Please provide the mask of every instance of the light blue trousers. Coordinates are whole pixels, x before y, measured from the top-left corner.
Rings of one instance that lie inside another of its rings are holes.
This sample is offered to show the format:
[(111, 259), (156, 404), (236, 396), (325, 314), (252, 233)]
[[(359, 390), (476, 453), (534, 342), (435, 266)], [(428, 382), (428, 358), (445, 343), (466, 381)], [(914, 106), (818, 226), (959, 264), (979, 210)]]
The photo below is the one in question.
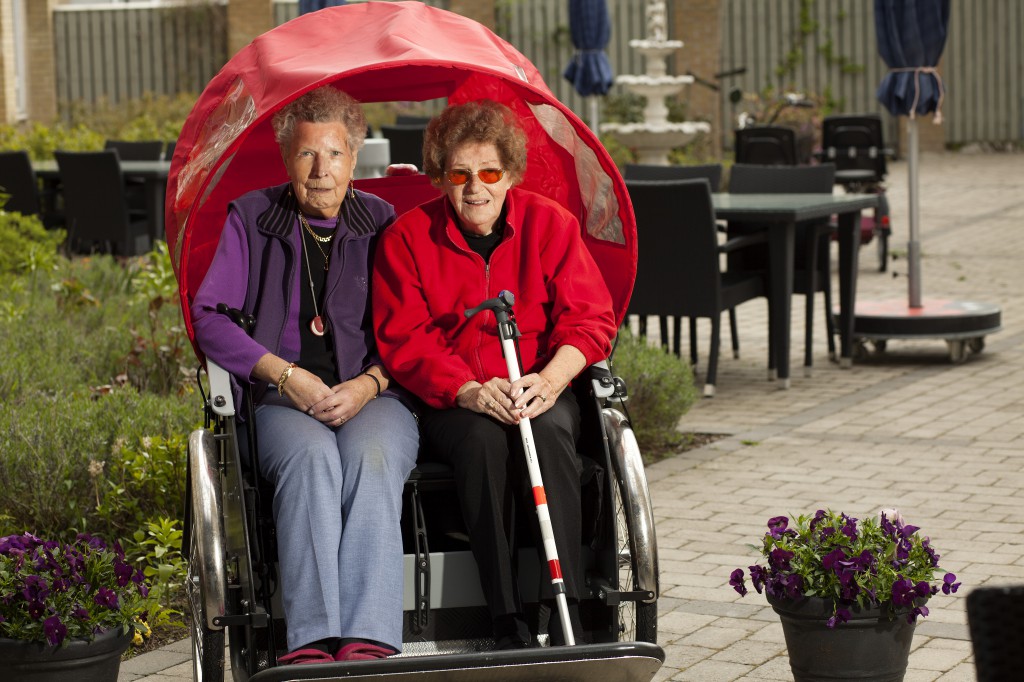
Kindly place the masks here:
[(279, 563), (289, 651), (323, 638), (351, 637), (375, 640), (401, 650), (402, 633), (403, 553), (400, 526), (403, 485), (416, 460), (419, 439), (417, 425), (411, 413), (396, 399), (382, 397), (371, 401), (341, 428), (333, 429), (291, 407), (261, 404), (256, 411), (261, 473), (275, 485), (273, 511), (277, 531)]

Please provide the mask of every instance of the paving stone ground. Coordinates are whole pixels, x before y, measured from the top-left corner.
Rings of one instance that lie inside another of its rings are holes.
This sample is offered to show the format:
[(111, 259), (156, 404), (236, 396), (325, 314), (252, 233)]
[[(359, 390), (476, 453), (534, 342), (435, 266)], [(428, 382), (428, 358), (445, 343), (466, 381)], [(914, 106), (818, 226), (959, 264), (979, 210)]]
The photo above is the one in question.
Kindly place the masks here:
[[(661, 564), (658, 637), (667, 659), (656, 680), (792, 680), (779, 619), (758, 594), (740, 598), (727, 584), (730, 571), (757, 560), (748, 544), (757, 541), (769, 516), (810, 512), (826, 506), (861, 518), (897, 506), (908, 520), (922, 528), (942, 555), (941, 566), (956, 573), (964, 586), (957, 595), (933, 598), (930, 616), (917, 627), (906, 682), (976, 680), (964, 608), (966, 594), (978, 586), (1024, 583), (1024, 297), (1024, 154), (921, 154), (920, 201), (923, 297), (978, 301), (1001, 307), (1003, 330), (988, 337), (984, 351), (952, 365), (943, 340), (890, 341), (884, 354), (865, 357), (846, 370), (828, 361), (819, 306), (812, 377), (802, 375), (803, 309), (801, 296), (794, 297), (791, 390), (766, 380), (766, 306), (758, 300), (738, 308), (742, 356), (735, 360), (726, 350), (720, 358), (717, 397), (703, 400), (680, 420), (684, 430), (725, 434), (725, 438), (647, 468), (654, 503)], [(122, 664), (121, 681), (166, 682), (191, 679), (188, 643), (184, 640)], [(891, 267), (900, 277), (878, 273), (874, 243), (861, 248), (858, 298), (907, 300), (906, 262), (898, 259)], [(908, 234), (907, 163), (890, 164), (889, 191), (896, 253), (905, 255)], [(701, 326), (701, 351), (706, 354), (709, 327)]]

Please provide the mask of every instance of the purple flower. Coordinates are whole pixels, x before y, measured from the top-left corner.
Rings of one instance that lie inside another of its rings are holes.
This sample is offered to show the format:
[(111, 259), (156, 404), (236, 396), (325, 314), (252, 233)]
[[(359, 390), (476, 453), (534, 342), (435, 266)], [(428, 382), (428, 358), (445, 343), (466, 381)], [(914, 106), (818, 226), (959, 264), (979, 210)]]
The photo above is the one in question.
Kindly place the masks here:
[(50, 591), (45, 579), (40, 576), (34, 575), (29, 575), (24, 580), (24, 587), (21, 592), (25, 600), (30, 602), (35, 601), (44, 602), (49, 595)]
[(115, 560), (113, 565), (117, 583), (119, 587), (125, 587), (131, 580), (133, 570), (131, 566), (124, 562), (119, 560)]
[(113, 610), (118, 609), (118, 596), (111, 588), (101, 587), (97, 591), (97, 593), (94, 598), (95, 603), (100, 606), (105, 606)]
[(838, 574), (843, 570), (843, 566), (839, 564), (846, 559), (846, 552), (841, 548), (837, 548), (822, 558), (823, 568)]
[(919, 527), (911, 525), (907, 525), (900, 528), (901, 535), (905, 538), (909, 539), (911, 536), (919, 530)]
[(788, 526), (788, 518), (785, 516), (777, 516), (770, 519), (769, 520), (767, 525), (771, 536), (776, 539), (782, 538)]
[(809, 529), (813, 532), (817, 526), (826, 518), (827, 514), (824, 510), (820, 509), (816, 511), (815, 516), (811, 520), (809, 524)]
[(795, 600), (801, 597), (803, 593), (803, 581), (801, 576), (796, 574), (792, 574), (782, 578), (781, 582), (787, 598)]
[(790, 561), (794, 555), (794, 552), (775, 547), (770, 553), (768, 559), (770, 567), (774, 570), (783, 572), (791, 570)]
[(924, 605), (913, 608), (907, 617), (907, 623), (913, 624), (916, 620), (918, 616), (925, 617), (929, 616), (929, 609)]
[(843, 528), (841, 530), (842, 533), (852, 540), (857, 538), (857, 519), (845, 515), (841, 515), (841, 519), (845, 521)]
[(27, 612), (32, 620), (37, 621), (45, 614), (45, 604), (38, 601), (32, 601), (28, 603)]
[(946, 573), (943, 578), (942, 592), (947, 595), (954, 593), (956, 593), (961, 584), (962, 583), (956, 582), (956, 575), (951, 573)]
[(745, 586), (744, 573), (742, 569), (738, 568), (731, 572), (729, 583), (741, 596), (745, 596), (749, 592)]
[(769, 577), (768, 571), (764, 567), (757, 565), (749, 566), (751, 581), (756, 591), (760, 594)]
[(835, 628), (837, 624), (848, 622), (851, 614), (849, 610), (841, 608), (837, 608), (833, 616), (828, 619), (827, 623), (827, 627), (831, 629)]
[(71, 614), (76, 618), (83, 620), (88, 620), (89, 616), (89, 611), (80, 605), (76, 605), (76, 607), (72, 609)]
[(894, 605), (898, 607), (907, 606), (912, 606), (916, 595), (912, 581), (899, 575), (899, 579), (895, 581), (892, 587), (892, 601)]
[(67, 635), (67, 628), (60, 620), (58, 616), (52, 616), (44, 621), (44, 632), (48, 643), (52, 646), (57, 646), (61, 644)]

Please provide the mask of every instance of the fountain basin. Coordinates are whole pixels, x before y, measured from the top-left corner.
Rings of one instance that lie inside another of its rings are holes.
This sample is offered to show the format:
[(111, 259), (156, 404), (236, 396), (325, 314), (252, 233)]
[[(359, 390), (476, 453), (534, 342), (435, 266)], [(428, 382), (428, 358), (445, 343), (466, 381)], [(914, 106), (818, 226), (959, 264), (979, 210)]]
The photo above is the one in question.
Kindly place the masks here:
[(638, 164), (668, 165), (668, 152), (673, 148), (683, 146), (702, 133), (710, 133), (712, 127), (707, 122), (680, 122), (657, 125), (651, 125), (647, 123), (605, 123), (600, 126), (601, 132), (611, 134), (625, 145), (635, 150)]

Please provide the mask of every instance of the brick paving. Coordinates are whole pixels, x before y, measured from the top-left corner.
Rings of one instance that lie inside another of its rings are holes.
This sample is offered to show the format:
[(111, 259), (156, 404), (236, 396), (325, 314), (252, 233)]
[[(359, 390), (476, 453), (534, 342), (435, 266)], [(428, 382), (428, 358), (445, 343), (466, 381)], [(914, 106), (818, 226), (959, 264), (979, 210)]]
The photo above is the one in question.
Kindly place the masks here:
[[(726, 584), (731, 570), (757, 560), (748, 544), (758, 540), (769, 517), (830, 507), (860, 518), (894, 506), (929, 535), (942, 556), (942, 568), (955, 572), (964, 585), (958, 595), (933, 598), (930, 616), (917, 627), (907, 682), (976, 680), (963, 600), (971, 589), (984, 585), (1024, 583), (1024, 299), (1018, 293), (1024, 289), (1024, 154), (921, 154), (920, 173), (923, 296), (985, 302), (1001, 307), (1003, 330), (987, 338), (985, 351), (951, 365), (943, 340), (890, 341), (886, 353), (861, 359), (845, 370), (828, 361), (819, 306), (813, 375), (803, 376), (803, 306), (796, 296), (793, 314), (792, 388), (784, 392), (766, 378), (766, 306), (758, 300), (738, 308), (742, 357), (720, 356), (717, 398), (703, 400), (680, 420), (684, 430), (725, 434), (721, 440), (652, 465), (647, 472), (654, 502), (661, 562), (659, 641), (668, 658), (655, 680), (792, 680), (779, 620), (759, 594), (741, 598)], [(187, 640), (123, 663), (121, 681), (166, 682), (191, 678)], [(862, 248), (857, 295), (862, 299), (906, 299), (907, 279), (879, 273), (873, 244)], [(905, 252), (908, 226), (906, 163), (890, 164), (889, 191), (896, 251)], [(700, 327), (704, 355), (710, 328)], [(899, 259), (892, 267), (902, 275), (906, 265)]]

